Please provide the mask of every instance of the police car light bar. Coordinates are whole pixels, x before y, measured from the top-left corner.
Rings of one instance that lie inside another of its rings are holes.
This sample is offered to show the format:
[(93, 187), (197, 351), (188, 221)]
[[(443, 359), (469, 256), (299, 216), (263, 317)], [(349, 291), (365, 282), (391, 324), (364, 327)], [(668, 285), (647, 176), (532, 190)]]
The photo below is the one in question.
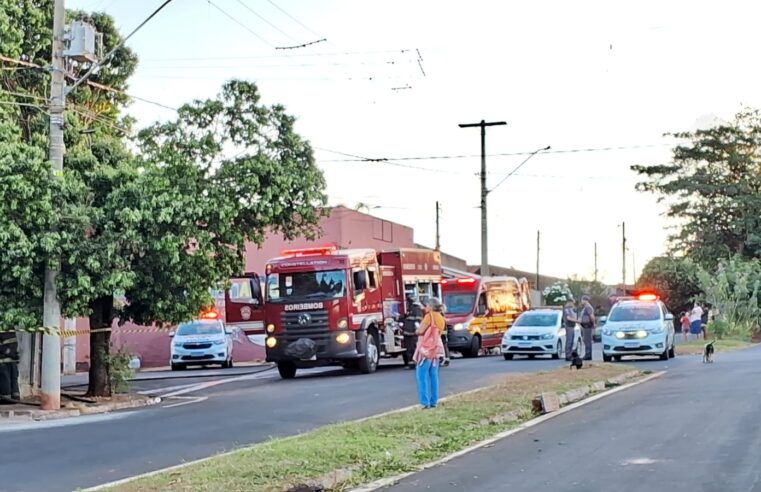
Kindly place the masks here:
[(219, 318), (219, 314), (215, 311), (208, 311), (202, 313), (201, 316), (202, 319), (217, 319)]
[(653, 301), (658, 299), (658, 295), (651, 293), (643, 293), (638, 296), (639, 301), (640, 300), (647, 301)]

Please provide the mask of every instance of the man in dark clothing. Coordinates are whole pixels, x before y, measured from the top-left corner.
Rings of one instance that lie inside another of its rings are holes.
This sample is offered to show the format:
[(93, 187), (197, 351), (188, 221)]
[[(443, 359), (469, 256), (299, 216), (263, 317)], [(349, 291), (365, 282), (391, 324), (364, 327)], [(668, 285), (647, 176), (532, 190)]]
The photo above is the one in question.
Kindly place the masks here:
[(18, 360), (18, 342), (16, 332), (4, 332), (0, 331), (0, 404), (5, 403), (12, 403), (7, 399), (19, 400), (20, 398), (18, 383), (18, 370), (17, 366)]
[(405, 357), (408, 368), (412, 369), (416, 366), (412, 362), (417, 343), (417, 338), (416, 331), (423, 317), (423, 312), (422, 305), (412, 295), (408, 295), (407, 299), (405, 316), (403, 322), (404, 342), (406, 350)]

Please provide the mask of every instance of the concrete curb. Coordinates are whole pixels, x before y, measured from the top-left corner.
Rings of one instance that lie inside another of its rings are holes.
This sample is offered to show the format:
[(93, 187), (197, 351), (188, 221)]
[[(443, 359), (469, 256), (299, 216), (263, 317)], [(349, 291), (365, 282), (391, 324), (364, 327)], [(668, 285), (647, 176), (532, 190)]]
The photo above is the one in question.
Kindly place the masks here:
[(644, 383), (663, 375), (667, 371), (660, 371), (633, 382), (612, 388), (590, 397), (563, 407), (556, 411), (548, 413), (532, 419), (517, 427), (501, 433), (437, 460), (420, 466), (414, 471), (378, 480), (357, 488), (352, 489), (348, 492), (373, 492), (430, 468), (440, 465), (479, 449), (495, 443), (512, 435), (540, 424), (550, 419), (574, 410), (580, 407), (616, 393)]
[(120, 410), (128, 409), (141, 408), (158, 404), (162, 401), (160, 397), (149, 397), (139, 400), (132, 400), (119, 402), (107, 403), (94, 406), (88, 406), (84, 403), (77, 403), (73, 404), (68, 408), (52, 411), (48, 411), (36, 409), (18, 409), (0, 410), (0, 423), (4, 419), (24, 420), (33, 421), (45, 421), (62, 419), (87, 415), (91, 415), (107, 413)]

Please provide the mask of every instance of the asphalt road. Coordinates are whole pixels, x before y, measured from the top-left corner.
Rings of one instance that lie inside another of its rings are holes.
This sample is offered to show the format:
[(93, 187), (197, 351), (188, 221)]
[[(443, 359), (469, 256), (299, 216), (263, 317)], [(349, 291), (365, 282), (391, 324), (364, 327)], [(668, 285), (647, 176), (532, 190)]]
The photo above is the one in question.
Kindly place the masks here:
[(677, 367), (660, 378), (561, 415), (544, 423), (447, 463), (412, 476), (389, 488), (395, 492), (432, 490), (437, 491), (502, 491), (506, 490), (599, 491), (653, 491), (686, 492), (761, 491), (761, 427), (759, 421), (761, 386), (761, 349), (755, 349), (717, 355), (717, 361), (710, 365), (701, 364), (699, 357), (682, 358)]
[[(191, 372), (179, 373), (183, 380), (162, 379), (160, 373), (139, 382), (142, 392), (164, 396), (165, 400), (161, 406), (141, 410), (34, 424), (0, 424), (0, 491), (67, 491), (100, 484), (215, 454), (219, 452), (262, 441), (272, 436), (294, 435), (329, 423), (360, 418), (416, 403), (413, 372), (401, 369), (398, 362), (388, 361), (373, 375), (361, 375), (334, 369), (304, 370), (296, 380), (282, 381), (274, 370), (253, 373), (255, 368), (237, 369), (241, 374), (222, 371), (220, 377), (199, 377)], [(442, 371), (442, 395), (457, 392), (488, 384), (495, 374), (546, 370), (565, 365), (565, 362), (546, 359), (505, 361), (499, 355), (474, 359), (458, 359)], [(686, 357), (666, 362), (652, 361), (639, 363), (653, 370), (692, 364)]]

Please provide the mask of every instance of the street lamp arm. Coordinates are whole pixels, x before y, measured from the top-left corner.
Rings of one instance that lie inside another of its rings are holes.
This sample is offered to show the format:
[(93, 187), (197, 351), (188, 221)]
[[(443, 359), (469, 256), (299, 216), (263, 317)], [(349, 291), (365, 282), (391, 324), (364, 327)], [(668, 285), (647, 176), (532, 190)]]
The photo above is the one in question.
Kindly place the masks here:
[(533, 157), (537, 154), (543, 151), (549, 150), (552, 147), (548, 145), (548, 146), (537, 150), (533, 152), (517, 166), (496, 185), (492, 189), (487, 191), (488, 194), (492, 192), (509, 178), (513, 175), (525, 164)]

